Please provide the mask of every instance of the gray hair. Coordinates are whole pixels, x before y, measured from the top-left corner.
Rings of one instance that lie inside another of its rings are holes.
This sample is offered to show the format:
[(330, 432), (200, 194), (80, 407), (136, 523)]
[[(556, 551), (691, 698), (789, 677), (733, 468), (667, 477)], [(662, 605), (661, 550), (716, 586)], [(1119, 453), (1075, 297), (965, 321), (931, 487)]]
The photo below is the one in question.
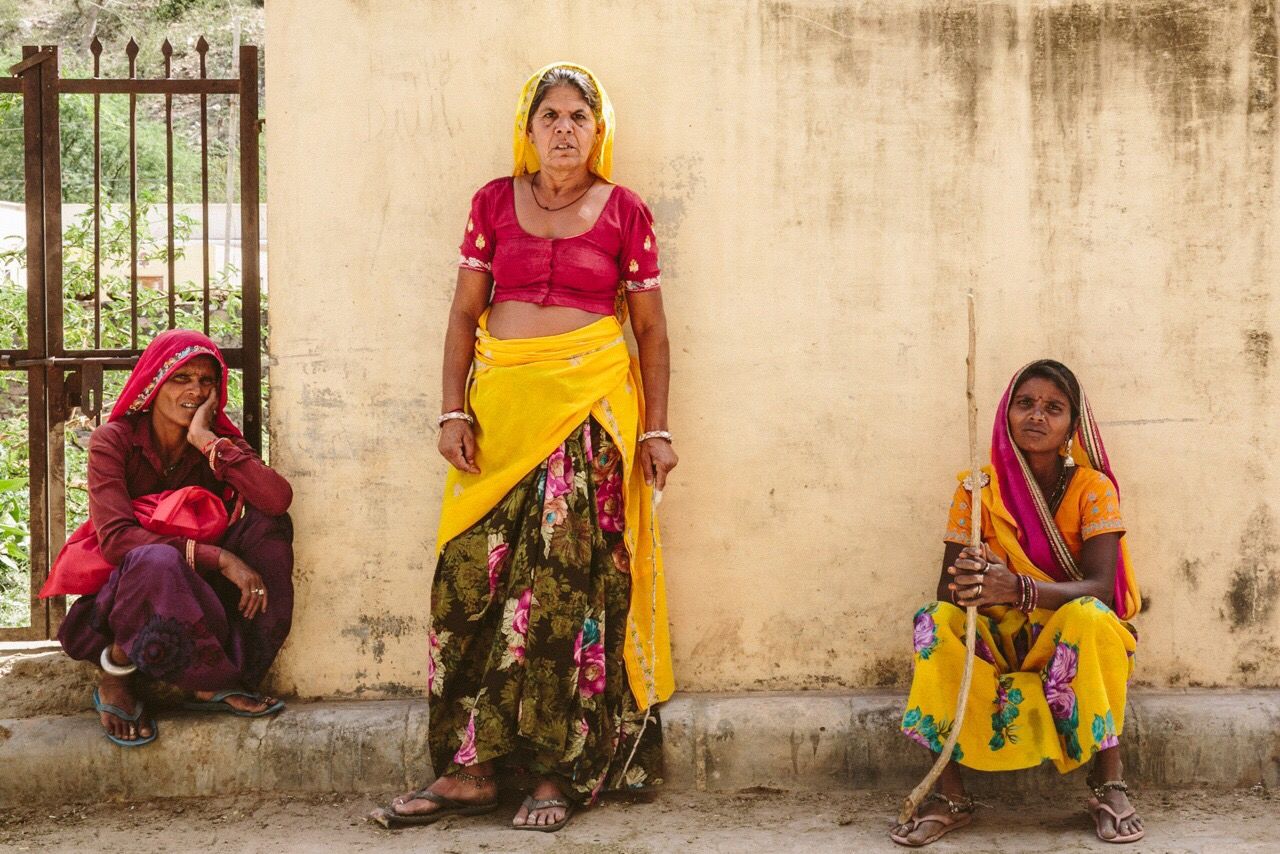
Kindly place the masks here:
[(539, 81), (534, 93), (529, 110), (529, 120), (534, 115), (546, 95), (551, 89), (561, 86), (569, 86), (575, 89), (588, 104), (597, 120), (600, 119), (601, 100), (598, 91), (588, 75), (574, 68), (563, 66), (557, 66), (546, 72)]

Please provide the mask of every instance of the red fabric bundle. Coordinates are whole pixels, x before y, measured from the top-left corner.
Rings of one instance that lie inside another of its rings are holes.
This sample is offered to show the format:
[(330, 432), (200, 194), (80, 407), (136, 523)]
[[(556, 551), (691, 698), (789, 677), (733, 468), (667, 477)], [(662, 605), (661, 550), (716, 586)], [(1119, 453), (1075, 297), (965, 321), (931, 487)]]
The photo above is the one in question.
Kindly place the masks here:
[[(142, 496), (133, 501), (134, 512), (141, 526), (154, 533), (192, 539), (202, 543), (216, 543), (226, 531), (231, 520), (222, 501), (209, 491), (197, 485), (155, 494)], [(102, 555), (92, 520), (87, 520), (70, 537), (58, 555), (48, 577), (39, 594), (40, 598), (69, 594), (88, 595), (96, 594), (105, 584), (115, 566)]]

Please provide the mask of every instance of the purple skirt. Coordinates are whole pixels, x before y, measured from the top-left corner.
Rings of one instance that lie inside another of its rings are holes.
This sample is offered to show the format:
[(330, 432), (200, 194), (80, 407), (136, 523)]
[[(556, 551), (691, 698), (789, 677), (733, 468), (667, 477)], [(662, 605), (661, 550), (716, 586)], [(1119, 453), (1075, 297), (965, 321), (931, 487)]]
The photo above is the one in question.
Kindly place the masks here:
[(293, 605), (292, 564), (292, 525), (288, 516), (271, 517), (247, 506), (244, 517), (229, 527), (219, 545), (235, 554), (262, 576), (267, 592), (267, 608), (249, 621), (237, 610), (241, 591), (220, 575), (202, 576), (194, 572), (178, 549), (161, 543), (132, 549), (96, 595), (80, 597), (69, 609), (57, 636), (71, 658), (97, 662), (103, 649), (116, 642), (142, 673), (187, 691), (255, 688), (270, 667), (290, 630)]

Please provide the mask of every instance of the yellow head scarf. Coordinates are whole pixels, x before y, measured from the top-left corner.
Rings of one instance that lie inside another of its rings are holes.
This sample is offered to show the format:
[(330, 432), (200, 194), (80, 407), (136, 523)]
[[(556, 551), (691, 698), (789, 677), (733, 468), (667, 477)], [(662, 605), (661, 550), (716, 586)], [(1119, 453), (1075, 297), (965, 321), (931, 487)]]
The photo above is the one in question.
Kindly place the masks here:
[(540, 159), (527, 134), (528, 119), (533, 97), (543, 76), (553, 69), (566, 68), (583, 73), (592, 82), (599, 96), (600, 106), (597, 115), (597, 136), (589, 158), (589, 170), (605, 180), (609, 180), (612, 169), (612, 151), (616, 120), (611, 103), (599, 79), (586, 67), (570, 62), (556, 62), (545, 66), (534, 73), (523, 86), (517, 106), (513, 140), (514, 166), (513, 175), (517, 176), (538, 171), (540, 167)]

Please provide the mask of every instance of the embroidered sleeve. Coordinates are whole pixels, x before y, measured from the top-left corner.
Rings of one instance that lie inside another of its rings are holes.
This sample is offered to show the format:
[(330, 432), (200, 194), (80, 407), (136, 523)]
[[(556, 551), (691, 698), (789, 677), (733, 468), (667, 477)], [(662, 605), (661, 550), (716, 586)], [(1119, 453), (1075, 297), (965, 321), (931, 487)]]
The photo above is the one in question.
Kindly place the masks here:
[(1125, 527), (1119, 505), (1118, 497), (1114, 485), (1104, 475), (1096, 485), (1089, 486), (1085, 491), (1081, 501), (1081, 538), (1087, 540), (1098, 535), (1108, 533), (1124, 533)]
[(641, 292), (657, 290), (661, 285), (657, 242), (653, 227), (653, 217), (646, 205), (637, 197), (632, 200), (624, 220), (621, 251), (619, 259), (620, 277), (624, 289), (629, 292)]
[[(943, 541), (968, 546), (971, 538), (970, 531), (972, 520), (971, 495), (962, 482), (957, 487), (951, 503), (946, 531)], [(982, 519), (984, 537), (986, 537), (988, 524), (984, 509)]]
[(482, 187), (473, 197), (470, 211), (459, 251), (458, 267), (491, 273), (494, 250), (494, 236), (491, 219), (488, 213), (487, 200)]

